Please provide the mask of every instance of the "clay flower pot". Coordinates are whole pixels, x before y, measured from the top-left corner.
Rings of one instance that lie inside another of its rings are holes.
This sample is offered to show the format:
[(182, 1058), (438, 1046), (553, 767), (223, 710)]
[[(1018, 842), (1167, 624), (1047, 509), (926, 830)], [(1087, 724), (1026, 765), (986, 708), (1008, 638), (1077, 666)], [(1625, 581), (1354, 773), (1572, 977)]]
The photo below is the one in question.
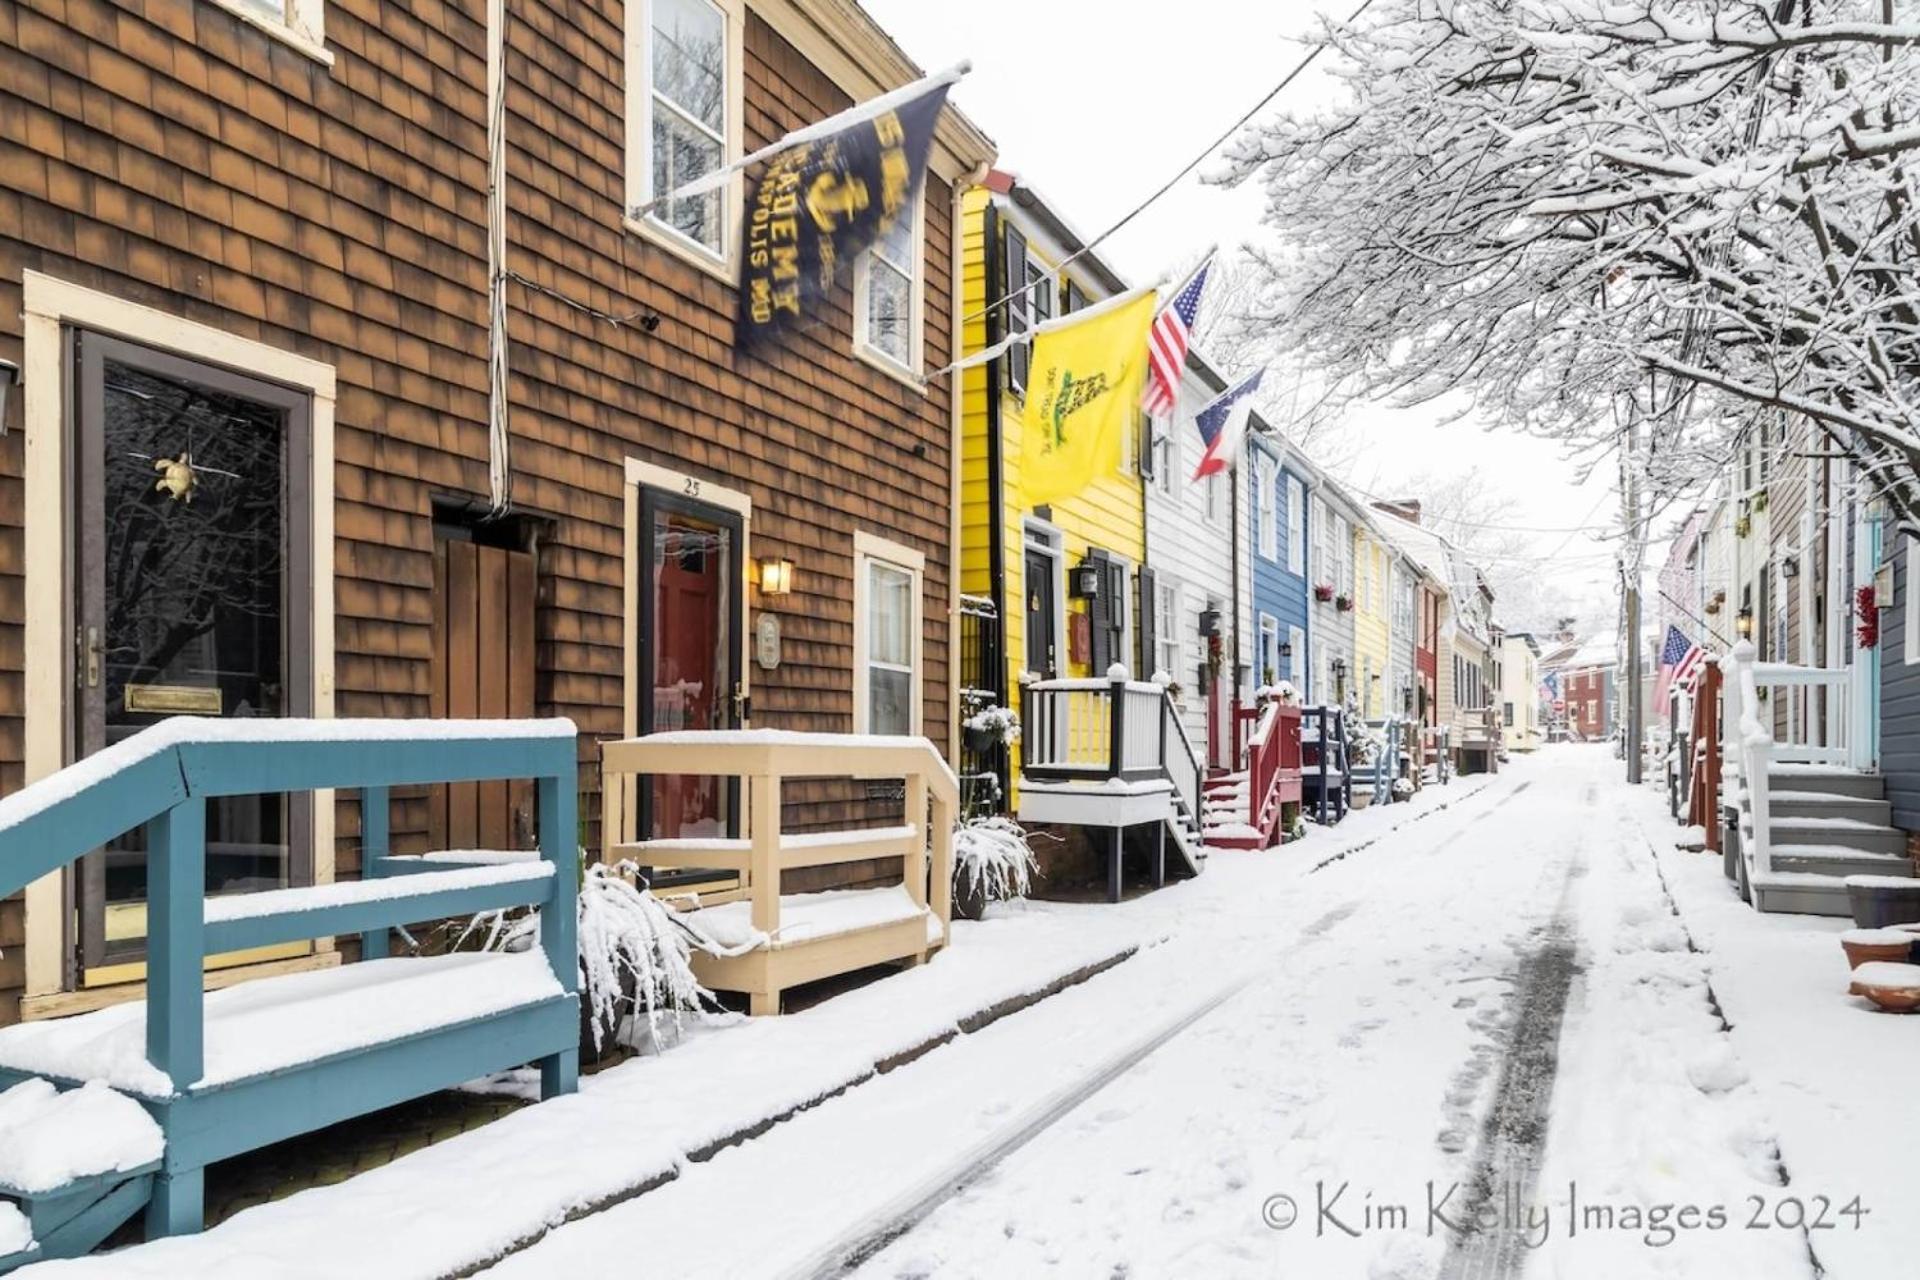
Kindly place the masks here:
[(1878, 962), (1905, 963), (1909, 960), (1913, 946), (1919, 935), (1896, 929), (1853, 929), (1841, 934), (1840, 939), (1851, 969), (1857, 969), (1864, 964)]
[(1850, 992), (1867, 998), (1884, 1011), (1908, 1013), (1920, 1007), (1920, 966), (1902, 963), (1870, 962), (1854, 970)]

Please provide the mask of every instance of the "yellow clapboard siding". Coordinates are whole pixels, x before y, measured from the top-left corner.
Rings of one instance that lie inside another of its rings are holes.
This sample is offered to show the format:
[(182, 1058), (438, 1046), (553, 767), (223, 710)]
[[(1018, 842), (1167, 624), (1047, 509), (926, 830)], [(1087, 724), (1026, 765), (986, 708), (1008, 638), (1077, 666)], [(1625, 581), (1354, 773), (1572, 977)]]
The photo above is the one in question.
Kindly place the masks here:
[(1363, 714), (1372, 719), (1384, 715), (1387, 709), (1390, 659), (1390, 607), (1388, 581), (1389, 560), (1383, 545), (1362, 531), (1356, 529), (1355, 544), (1356, 582), (1354, 619), (1355, 673)]

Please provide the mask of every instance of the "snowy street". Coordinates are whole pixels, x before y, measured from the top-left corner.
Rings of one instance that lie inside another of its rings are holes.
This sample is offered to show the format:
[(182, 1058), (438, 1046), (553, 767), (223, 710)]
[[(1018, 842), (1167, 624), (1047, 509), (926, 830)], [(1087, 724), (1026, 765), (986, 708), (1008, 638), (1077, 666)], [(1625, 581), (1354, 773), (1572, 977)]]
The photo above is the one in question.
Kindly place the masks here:
[[(1765, 1081), (1753, 1081), (1708, 996), (1709, 957), (1693, 952), (1665, 896), (1651, 841), (1673, 838), (1650, 793), (1629, 792), (1604, 747), (1561, 747), (1441, 793), (1453, 802), (1316, 871), (1333, 833), (1271, 855), (1218, 856), (1204, 879), (1133, 908), (1169, 912), (1169, 940), (1106, 974), (821, 1106), (629, 1203), (556, 1231), (487, 1274), (520, 1277), (599, 1273), (644, 1245), (658, 1275), (834, 1275), (850, 1263), (865, 1277), (1013, 1275), (1415, 1277), (1434, 1276), (1811, 1276), (1810, 1247), (1832, 1275), (1863, 1275), (1915, 1245), (1915, 1228), (1898, 1220), (1895, 1183), (1857, 1187), (1798, 1176), (1784, 1187)], [(1858, 1011), (1834, 987), (1844, 966), (1832, 942), (1807, 959), (1834, 1010), (1883, 1033), (1906, 1024)], [(1707, 858), (1678, 854), (1691, 888), (1706, 887)], [(1197, 1019), (1134, 1064), (1132, 1056), (1198, 1012)], [(1490, 1226), (1463, 1243), (1451, 1227), (1477, 1220)]]

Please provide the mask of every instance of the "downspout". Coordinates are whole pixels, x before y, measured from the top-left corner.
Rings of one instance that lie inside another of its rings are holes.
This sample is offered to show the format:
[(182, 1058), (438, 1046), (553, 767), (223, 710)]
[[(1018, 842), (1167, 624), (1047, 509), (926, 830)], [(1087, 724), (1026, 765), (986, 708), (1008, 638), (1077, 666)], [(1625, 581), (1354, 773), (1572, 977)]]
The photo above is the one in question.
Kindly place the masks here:
[(504, 56), (505, 0), (488, 0), (486, 70), (488, 172), (488, 266), (489, 322), (488, 355), (489, 514), (502, 515), (511, 505), (510, 443), (508, 421), (508, 350), (506, 310), (506, 229), (504, 96)]
[[(1007, 650), (1006, 548), (1004, 535), (1005, 495), (1004, 487), (1002, 377), (1004, 362), (1004, 356), (984, 363), (986, 411), (985, 434), (988, 500), (989, 557), (989, 585), (999, 624), (1000, 659), (993, 674), (995, 699), (1001, 706), (1010, 706), (1007, 675), (1012, 656)], [(983, 209), (983, 267), (988, 298), (995, 294), (994, 280), (1005, 280), (1004, 246), (1001, 234), (999, 208), (990, 198)], [(994, 307), (986, 315), (987, 342), (990, 347), (1005, 339), (1006, 308)]]

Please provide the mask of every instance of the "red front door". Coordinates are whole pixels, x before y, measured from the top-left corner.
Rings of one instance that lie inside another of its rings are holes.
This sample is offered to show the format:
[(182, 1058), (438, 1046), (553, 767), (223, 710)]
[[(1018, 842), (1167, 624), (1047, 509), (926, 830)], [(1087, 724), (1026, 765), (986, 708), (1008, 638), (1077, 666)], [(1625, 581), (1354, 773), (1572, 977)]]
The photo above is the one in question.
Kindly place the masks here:
[[(643, 492), (640, 562), (643, 568), (641, 615), (639, 732), (738, 728), (745, 705), (738, 665), (742, 606), (741, 523), (736, 514), (649, 488)], [(641, 792), (641, 826), (650, 838), (727, 837), (738, 833), (736, 784), (704, 775), (655, 776)]]

